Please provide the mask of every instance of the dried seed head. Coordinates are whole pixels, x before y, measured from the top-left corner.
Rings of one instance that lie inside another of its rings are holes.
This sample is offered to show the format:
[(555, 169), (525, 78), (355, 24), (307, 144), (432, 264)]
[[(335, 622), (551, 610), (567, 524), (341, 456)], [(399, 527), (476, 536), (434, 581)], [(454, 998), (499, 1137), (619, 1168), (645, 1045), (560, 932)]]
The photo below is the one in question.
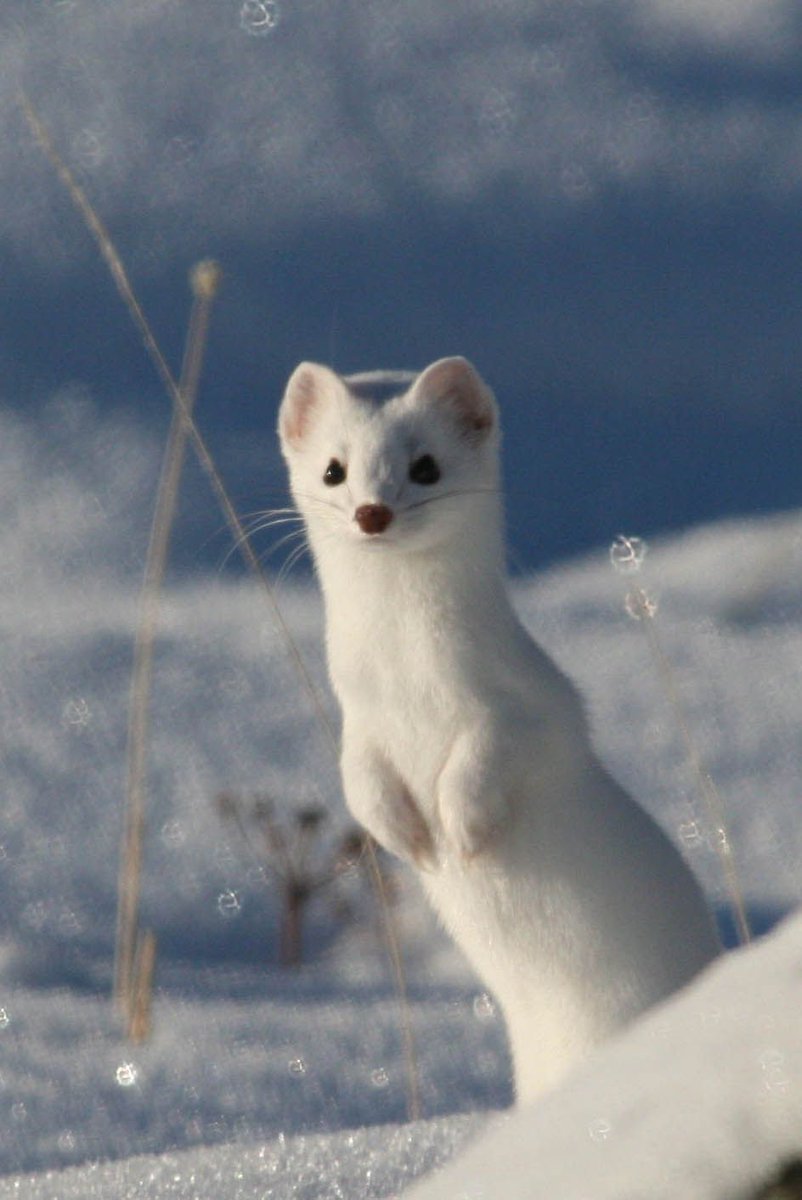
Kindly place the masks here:
[(190, 285), (193, 293), (197, 298), (209, 300), (213, 299), (219, 287), (222, 277), (222, 269), (216, 261), (209, 259), (200, 261), (194, 265), (190, 273)]
[(319, 807), (312, 806), (299, 810), (296, 814), (296, 821), (299, 829), (305, 832), (315, 832), (325, 820), (327, 816), (326, 811)]

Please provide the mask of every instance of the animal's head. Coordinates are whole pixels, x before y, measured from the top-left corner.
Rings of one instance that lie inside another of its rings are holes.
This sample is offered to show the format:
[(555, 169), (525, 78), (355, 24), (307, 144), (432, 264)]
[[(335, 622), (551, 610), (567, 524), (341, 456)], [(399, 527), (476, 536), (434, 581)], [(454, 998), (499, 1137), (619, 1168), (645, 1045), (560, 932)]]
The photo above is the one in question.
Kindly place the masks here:
[[(454, 356), (436, 361), (417, 376), (379, 373), (368, 376), (341, 377), (325, 366), (303, 362), (290, 377), (279, 413), (279, 434), (296, 504), (304, 516), (314, 542), (346, 539), (352, 545), (418, 550), (444, 545), (498, 509), (498, 411), (493, 395), (467, 360)], [(395, 393), (382, 402), (374, 397), (395, 383)]]

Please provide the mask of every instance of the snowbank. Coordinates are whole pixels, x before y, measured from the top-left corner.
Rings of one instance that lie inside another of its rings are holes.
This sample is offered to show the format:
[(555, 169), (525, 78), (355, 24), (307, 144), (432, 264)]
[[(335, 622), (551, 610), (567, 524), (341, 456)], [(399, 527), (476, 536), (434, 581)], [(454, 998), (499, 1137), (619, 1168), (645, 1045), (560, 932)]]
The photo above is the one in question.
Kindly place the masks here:
[(802, 997), (802, 917), (797, 915), (761, 944), (728, 956), (672, 1001), (656, 1009), (541, 1103), (502, 1119), (449, 1168), (409, 1193), (409, 1200), (571, 1200), (620, 1200), (624, 1196), (647, 1196), (652, 1200), (738, 1200), (778, 1177), (787, 1164), (802, 1157), (802, 1024), (798, 1021)]

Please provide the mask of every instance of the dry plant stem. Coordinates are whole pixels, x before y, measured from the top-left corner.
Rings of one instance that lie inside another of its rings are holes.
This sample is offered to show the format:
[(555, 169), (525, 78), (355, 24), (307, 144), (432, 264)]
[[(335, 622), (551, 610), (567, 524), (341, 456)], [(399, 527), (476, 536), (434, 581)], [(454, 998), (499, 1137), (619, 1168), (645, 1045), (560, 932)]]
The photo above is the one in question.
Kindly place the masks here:
[(735, 917), (739, 940), (744, 946), (752, 941), (741, 885), (727, 830), (723, 803), (714, 782), (705, 770), (694, 739), (685, 716), (672, 668), (658, 635), (653, 617), (644, 615), (641, 623), (660, 677), (679, 726), (687, 757), (697, 781), (698, 785), (716, 834), (716, 848), (724, 873), (726, 886)]
[[(49, 134), (25, 93), (19, 92), (19, 104), (34, 136), (65, 187), (94, 239), (170, 398), (181, 414), (201, 466), (208, 478), (231, 530), (249, 568), (261, 582), (289, 655), (336, 758), (338, 753), (336, 737), (317, 691), (281, 611), (268, 578), (251, 546), (246, 533), (203, 439), (190, 414), (186, 412), (183, 398), (128, 279), (126, 271), (109, 235), (86, 195), (58, 153)], [(382, 913), (382, 921), (399, 1001), (406, 1050), (408, 1119), (416, 1119), (420, 1110), (417, 1066), (399, 943), (375, 857), (375, 852), (371, 850), (373, 864), (371, 872)]]
[(183, 413), (192, 413), (198, 390), (211, 307), (219, 278), (219, 271), (211, 264), (198, 264), (192, 277), (194, 297), (179, 388), (184, 404), (183, 412), (174, 406), (157, 492), (140, 601), (140, 615), (135, 644), (129, 707), (127, 746), (127, 776), (124, 832), (121, 846), (114, 992), (116, 999), (129, 1025), (133, 1022), (135, 981), (134, 961), (138, 939), (143, 837), (145, 816), (149, 711), (154, 643), (158, 619), (160, 596), (167, 560), (187, 442), (187, 432)]
[(311, 894), (304, 890), (294, 881), (288, 881), (285, 885), (279, 949), (279, 962), (286, 967), (299, 967), (303, 960), (303, 913)]
[(157, 944), (156, 937), (152, 931), (148, 931), (139, 937), (135, 959), (128, 1038), (135, 1044), (140, 1044), (149, 1038), (151, 1031), (151, 1022), (153, 987)]

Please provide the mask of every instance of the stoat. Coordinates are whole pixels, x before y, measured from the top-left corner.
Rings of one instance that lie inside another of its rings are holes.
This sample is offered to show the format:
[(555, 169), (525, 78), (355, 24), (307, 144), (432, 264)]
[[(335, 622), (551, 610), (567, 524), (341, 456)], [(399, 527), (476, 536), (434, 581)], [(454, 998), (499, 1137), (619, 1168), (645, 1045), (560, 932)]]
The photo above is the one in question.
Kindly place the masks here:
[(507, 595), (499, 455), (499, 414), (494, 396), (468, 361), (457, 357), (439, 360), (416, 376), (341, 377), (326, 366), (303, 362), (290, 377), (280, 410), (279, 433), (295, 503), (303, 516), (325, 602), (327, 651), (331, 681), (342, 711), (341, 779), (350, 811), (381, 845), (416, 867), (435, 910), (504, 1010), (511, 1042), (517, 1098), (525, 1102), (540, 1093), (614, 1031), (684, 983), (720, 951), (702, 891), (670, 838), (610, 777), (594, 753), (580, 697), (572, 685), (523, 628)]

